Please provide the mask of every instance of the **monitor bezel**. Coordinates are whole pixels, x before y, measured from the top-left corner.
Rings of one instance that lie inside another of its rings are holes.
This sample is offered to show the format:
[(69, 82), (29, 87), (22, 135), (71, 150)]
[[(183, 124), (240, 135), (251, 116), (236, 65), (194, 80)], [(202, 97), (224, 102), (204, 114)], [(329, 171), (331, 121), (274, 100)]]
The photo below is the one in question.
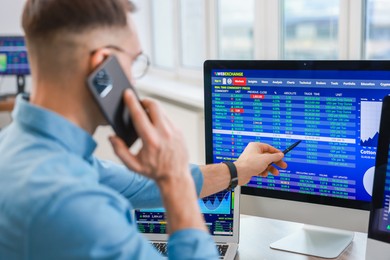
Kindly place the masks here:
[[(290, 60), (286, 61), (274, 60), (253, 60), (249, 61), (239, 60), (207, 60), (204, 64), (204, 95), (205, 117), (205, 135), (206, 163), (209, 164), (213, 163), (212, 133), (211, 92), (211, 84), (212, 70), (225, 69), (232, 70), (236, 69), (245, 70), (301, 70), (356, 71), (390, 71), (390, 62), (386, 61), (304, 61)], [(277, 191), (243, 186), (241, 190), (241, 194), (279, 199), (318, 204), (369, 211), (371, 202), (359, 200), (352, 200), (316, 195), (303, 194), (281, 191)]]
[[(26, 47), (26, 52), (28, 55), (27, 49), (26, 40), (24, 35), (0, 35), (0, 41), (3, 38), (10, 38), (23, 39), (24, 43), (24, 44)], [(31, 75), (31, 71), (30, 64), (29, 65), (28, 73), (8, 73), (0, 72), (0, 76), (26, 76)]]
[(372, 206), (370, 214), (368, 237), (377, 240), (388, 243), (390, 243), (390, 232), (385, 232), (379, 229), (379, 221), (382, 216), (383, 204), (383, 200), (385, 185), (386, 177), (389, 161), (390, 131), (390, 95), (384, 98), (382, 110), (377, 153), (375, 168), (372, 202)]

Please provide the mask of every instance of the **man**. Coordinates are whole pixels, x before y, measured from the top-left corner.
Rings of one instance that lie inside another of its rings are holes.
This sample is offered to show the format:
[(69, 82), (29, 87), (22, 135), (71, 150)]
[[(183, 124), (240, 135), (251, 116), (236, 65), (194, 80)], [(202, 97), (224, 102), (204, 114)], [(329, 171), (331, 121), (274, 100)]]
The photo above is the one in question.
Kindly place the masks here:
[[(159, 255), (139, 232), (129, 212), (134, 208), (165, 207), (170, 236), (168, 252), (171, 259), (204, 259), (217, 258), (216, 250), (204, 224), (197, 202), (197, 196), (203, 197), (225, 189), (232, 183), (228, 167), (223, 164), (189, 168), (187, 154), (181, 134), (166, 117), (157, 103), (150, 100), (142, 101), (143, 109), (131, 92), (125, 92), (124, 99), (144, 146), (138, 154), (132, 155), (119, 137), (110, 138), (116, 153), (130, 170), (123, 166), (99, 160), (92, 155), (96, 145), (91, 136), (98, 126), (106, 123), (86, 84), (86, 77), (110, 55), (116, 55), (128, 76), (132, 80), (131, 66), (142, 52), (129, 12), (134, 11), (134, 6), (125, 0), (27, 0), (23, 15), (23, 26), (27, 40), (33, 85), (30, 97), (19, 95), (13, 115), (14, 122), (0, 134), (0, 259), (159, 259)], [(247, 183), (254, 175), (278, 174), (278, 170), (270, 165), (273, 161), (280, 167), (286, 168), (281, 151), (267, 145), (251, 143), (234, 164), (237, 169), (240, 185)]]

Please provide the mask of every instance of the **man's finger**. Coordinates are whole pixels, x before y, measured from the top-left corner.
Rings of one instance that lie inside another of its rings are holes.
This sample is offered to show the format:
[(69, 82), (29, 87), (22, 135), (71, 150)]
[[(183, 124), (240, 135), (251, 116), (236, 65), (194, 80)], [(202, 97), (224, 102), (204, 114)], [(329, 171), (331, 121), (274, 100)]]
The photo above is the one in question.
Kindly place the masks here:
[(278, 153), (269, 153), (263, 154), (264, 156), (265, 162), (268, 164), (266, 165), (272, 164), (272, 163), (281, 161), (284, 157), (284, 154), (280, 152), (276, 152)]
[(278, 149), (268, 144), (261, 144), (261, 149), (263, 153), (270, 153), (274, 154), (278, 153), (282, 153), (283, 152)]
[(279, 168), (286, 169), (288, 165), (285, 161), (281, 160), (282, 161), (274, 162), (273, 164), (277, 165)]
[(268, 167), (266, 170), (259, 174), (257, 175), (263, 177), (267, 177), (268, 175), (268, 171), (269, 173), (268, 169)]
[(135, 156), (131, 154), (128, 148), (123, 140), (118, 137), (114, 136), (109, 138), (110, 141), (113, 147), (115, 153), (128, 168), (136, 172), (142, 172), (142, 166)]
[(268, 144), (256, 142), (251, 142), (247, 147), (248, 149), (255, 150), (259, 153), (277, 153), (281, 153), (282, 151)]
[(160, 122), (163, 117), (163, 114), (161, 109), (158, 104), (154, 101), (150, 99), (143, 99), (142, 102), (143, 107), (148, 113), (150, 119), (152, 123), (156, 124)]
[(143, 99), (142, 104), (145, 109), (148, 113), (151, 121), (152, 121), (153, 125), (160, 130), (164, 130), (166, 132), (170, 132), (171, 127), (167, 119), (167, 117), (163, 110), (159, 105), (158, 103), (153, 100), (149, 99)]
[(126, 90), (124, 94), (124, 99), (126, 106), (129, 110), (135, 128), (138, 134), (141, 138), (141, 139), (145, 139), (148, 140), (153, 137), (154, 133), (154, 128), (151, 122), (150, 121), (148, 116), (143, 108), (135, 96), (135, 94), (130, 90)]
[(274, 176), (278, 176), (279, 174), (279, 170), (276, 168), (272, 166), (270, 166), (269, 168), (268, 166), (268, 171)]

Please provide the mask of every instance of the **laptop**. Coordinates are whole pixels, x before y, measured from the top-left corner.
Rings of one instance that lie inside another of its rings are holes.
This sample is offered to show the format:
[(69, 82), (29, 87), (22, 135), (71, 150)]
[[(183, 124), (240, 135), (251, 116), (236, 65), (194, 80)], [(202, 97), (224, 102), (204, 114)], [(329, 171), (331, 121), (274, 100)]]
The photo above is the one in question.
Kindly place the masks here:
[[(240, 187), (238, 187), (231, 191), (226, 190), (205, 198), (199, 200), (200, 208), (210, 233), (213, 237), (220, 255), (220, 259), (225, 259), (227, 260), (234, 259), (238, 248), (239, 236), (239, 209)], [(139, 231), (146, 236), (163, 256), (168, 256), (167, 247), (168, 236), (166, 233), (166, 224), (164, 209), (149, 209), (147, 210), (135, 210), (134, 212), (136, 221)]]
[(367, 260), (375, 259), (376, 260), (386, 260), (390, 259), (390, 96), (385, 97), (383, 102), (378, 144), (374, 179), (372, 199), (372, 206), (370, 216), (366, 255)]

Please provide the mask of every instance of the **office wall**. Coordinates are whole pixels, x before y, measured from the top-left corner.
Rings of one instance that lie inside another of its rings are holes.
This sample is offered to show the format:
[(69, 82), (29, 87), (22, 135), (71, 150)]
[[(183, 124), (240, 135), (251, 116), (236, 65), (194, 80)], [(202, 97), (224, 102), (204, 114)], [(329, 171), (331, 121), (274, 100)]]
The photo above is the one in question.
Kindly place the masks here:
[(18, 34), (22, 33), (22, 30), (20, 24), (21, 15), (23, 7), (25, 0), (2, 0), (0, 3), (0, 33), (3, 34)]

